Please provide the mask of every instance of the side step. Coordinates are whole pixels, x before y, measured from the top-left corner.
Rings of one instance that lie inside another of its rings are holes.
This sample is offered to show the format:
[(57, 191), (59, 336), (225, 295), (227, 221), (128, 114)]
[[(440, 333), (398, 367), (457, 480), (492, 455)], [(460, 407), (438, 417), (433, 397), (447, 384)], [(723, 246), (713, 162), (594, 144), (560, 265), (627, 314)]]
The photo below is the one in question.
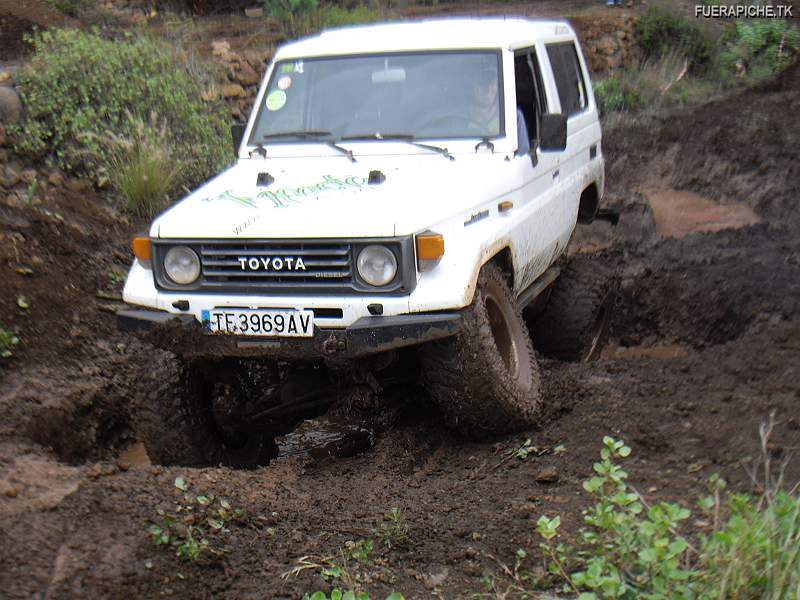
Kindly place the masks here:
[(523, 310), (532, 302), (554, 282), (562, 271), (559, 267), (551, 266), (518, 296), (517, 301), (520, 310)]

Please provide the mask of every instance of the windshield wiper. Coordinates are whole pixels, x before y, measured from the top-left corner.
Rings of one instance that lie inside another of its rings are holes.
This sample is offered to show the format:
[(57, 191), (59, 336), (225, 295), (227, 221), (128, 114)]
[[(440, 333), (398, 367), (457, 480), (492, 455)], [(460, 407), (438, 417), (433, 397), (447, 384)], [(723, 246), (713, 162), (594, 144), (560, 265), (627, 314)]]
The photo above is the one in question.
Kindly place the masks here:
[(438, 146), (427, 144), (416, 141), (413, 135), (409, 134), (400, 134), (375, 132), (370, 134), (360, 134), (343, 136), (340, 141), (379, 140), (403, 141), (415, 146), (439, 153), (449, 160), (454, 161), (455, 159), (449, 152), (447, 148), (443, 148)]
[(338, 151), (347, 157), (351, 162), (355, 163), (356, 161), (352, 151), (337, 145), (332, 139), (323, 139), (332, 135), (330, 131), (304, 130), (297, 131), (291, 131), (268, 134), (262, 136), (261, 141), (262, 143), (272, 139), (289, 138), (295, 138), (303, 140), (309, 140), (315, 142), (322, 143)]

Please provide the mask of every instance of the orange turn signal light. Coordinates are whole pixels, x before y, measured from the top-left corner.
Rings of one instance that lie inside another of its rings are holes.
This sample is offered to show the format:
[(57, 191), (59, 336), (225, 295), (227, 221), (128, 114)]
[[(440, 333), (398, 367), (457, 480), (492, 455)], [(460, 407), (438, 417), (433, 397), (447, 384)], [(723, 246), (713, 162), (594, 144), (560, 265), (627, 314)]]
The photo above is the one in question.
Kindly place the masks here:
[(420, 260), (439, 260), (443, 255), (445, 250), (443, 237), (441, 234), (429, 233), (421, 234), (416, 237), (417, 257)]
[(137, 259), (141, 261), (147, 261), (151, 260), (152, 254), (151, 241), (149, 237), (140, 236), (133, 239), (131, 244), (132, 250)]

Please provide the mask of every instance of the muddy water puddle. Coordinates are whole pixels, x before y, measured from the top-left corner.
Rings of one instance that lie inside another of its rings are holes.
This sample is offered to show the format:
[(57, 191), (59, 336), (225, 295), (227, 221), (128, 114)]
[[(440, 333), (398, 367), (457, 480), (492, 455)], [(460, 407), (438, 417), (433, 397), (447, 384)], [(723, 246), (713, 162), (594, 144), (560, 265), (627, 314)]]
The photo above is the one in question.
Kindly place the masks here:
[(316, 459), (321, 459), (329, 457), (348, 457), (368, 450), (374, 443), (374, 434), (371, 430), (354, 423), (348, 422), (342, 419), (322, 417), (304, 421), (291, 432), (283, 436), (276, 438), (279, 450), (279, 457), (306, 455)]
[(747, 205), (740, 203), (728, 203), (722, 204), (691, 192), (668, 189), (640, 190), (648, 201), (653, 211), (657, 234), (664, 237), (682, 237), (695, 232), (715, 232), (720, 230), (741, 228), (759, 223), (760, 219)]

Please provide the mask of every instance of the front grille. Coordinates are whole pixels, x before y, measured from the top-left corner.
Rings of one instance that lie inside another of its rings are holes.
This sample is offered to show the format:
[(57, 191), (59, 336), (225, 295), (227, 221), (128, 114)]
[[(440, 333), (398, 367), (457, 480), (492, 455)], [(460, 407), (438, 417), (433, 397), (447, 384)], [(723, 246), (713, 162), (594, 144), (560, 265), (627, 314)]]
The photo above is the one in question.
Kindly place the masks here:
[[(310, 242), (294, 243), (279, 242), (225, 243), (203, 243), (199, 248), (202, 266), (202, 286), (207, 289), (250, 288), (278, 290), (297, 290), (307, 288), (324, 288), (334, 290), (351, 289), (353, 280), (351, 244)], [(295, 269), (301, 260), (305, 269)], [(257, 264), (256, 271), (251, 268)]]
[[(416, 284), (415, 256), (412, 236), (396, 238), (321, 239), (317, 240), (258, 239), (215, 240), (201, 239), (153, 239), (153, 262), (156, 285), (159, 289), (168, 291), (252, 294), (256, 295), (369, 294), (403, 295), (412, 292)], [(362, 248), (370, 244), (382, 244), (394, 253), (398, 263), (398, 274), (391, 283), (380, 288), (375, 288), (361, 281), (356, 272), (355, 260)], [(162, 264), (168, 248), (176, 245), (189, 246), (200, 256), (202, 269), (200, 279), (186, 286), (176, 284), (167, 277)], [(302, 259), (305, 269), (275, 268), (274, 259)], [(268, 268), (261, 264), (257, 269), (241, 268), (242, 260), (269, 261)]]

